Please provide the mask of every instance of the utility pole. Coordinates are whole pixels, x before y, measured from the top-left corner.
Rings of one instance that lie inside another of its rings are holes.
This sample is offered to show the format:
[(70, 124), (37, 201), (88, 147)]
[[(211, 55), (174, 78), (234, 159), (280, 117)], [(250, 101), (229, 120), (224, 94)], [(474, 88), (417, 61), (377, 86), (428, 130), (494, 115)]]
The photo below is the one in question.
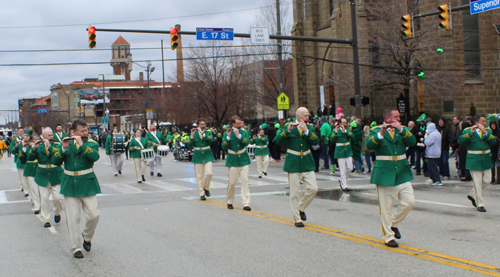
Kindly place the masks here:
[(165, 84), (164, 65), (164, 57), (163, 44), (163, 40), (161, 40), (161, 44), (162, 60), (162, 75), (163, 79), (162, 90), (161, 100), (161, 104), (162, 110), (164, 106), (164, 102)]
[(352, 34), (353, 60), (354, 70), (355, 95), (355, 110), (356, 114), (362, 117), (361, 101), (360, 82), (360, 77), (359, 56), (358, 45), (357, 32), (356, 11), (356, 7), (355, 0), (349, 0), (351, 7), (351, 12)]
[(150, 77), (150, 69), (151, 63), (148, 63), (147, 68), (147, 87), (148, 85), (147, 94), (147, 108), (150, 109), (150, 79), (149, 81)]
[[(283, 75), (282, 54), (282, 41), (281, 39), (277, 39), (277, 44), (278, 44), (277, 48), (278, 56), (278, 74), (279, 90), (278, 95), (280, 95), (284, 91), (283, 82), (284, 84)], [(276, 0), (276, 7), (277, 27), (277, 36), (281, 36), (281, 29), (280, 0)], [(284, 111), (284, 116), (286, 119), (286, 111)]]

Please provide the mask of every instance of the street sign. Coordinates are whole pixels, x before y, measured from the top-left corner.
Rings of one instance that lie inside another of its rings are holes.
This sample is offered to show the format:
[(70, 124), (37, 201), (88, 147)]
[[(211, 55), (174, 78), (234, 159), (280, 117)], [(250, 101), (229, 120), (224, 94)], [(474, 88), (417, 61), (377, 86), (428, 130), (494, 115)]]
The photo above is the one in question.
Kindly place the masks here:
[(49, 109), (39, 109), (38, 108), (37, 113), (45, 113), (49, 112)]
[(406, 110), (408, 106), (408, 99), (401, 93), (399, 97), (398, 99), (397, 97), (397, 107), (400, 114), (402, 114), (406, 113)]
[(108, 118), (107, 117), (103, 117), (102, 119), (102, 123), (105, 124), (109, 123), (108, 122)]
[(470, 13), (471, 15), (491, 10), (495, 9), (500, 8), (500, 1), (498, 0), (470, 0)]
[(197, 40), (230, 40), (230, 41), (234, 40), (234, 33), (233, 28), (213, 28), (197, 27), (196, 30), (196, 34)]
[(278, 96), (277, 101), (277, 106), (278, 110), (288, 110), (289, 108), (289, 97), (283, 92)]
[(278, 112), (278, 118), (279, 120), (284, 119), (284, 111), (280, 110)]
[(146, 110), (147, 114), (147, 119), (153, 119), (153, 109), (148, 109)]
[(267, 28), (261, 28), (253, 27), (250, 29), (250, 33), (251, 43), (254, 44), (269, 44), (269, 29)]

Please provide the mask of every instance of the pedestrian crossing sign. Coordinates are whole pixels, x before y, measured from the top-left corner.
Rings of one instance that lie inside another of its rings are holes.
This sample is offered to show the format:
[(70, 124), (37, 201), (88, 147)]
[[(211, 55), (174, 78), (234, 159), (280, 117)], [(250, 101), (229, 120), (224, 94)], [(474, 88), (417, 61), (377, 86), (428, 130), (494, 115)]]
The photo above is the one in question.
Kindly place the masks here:
[(289, 101), (289, 97), (283, 92), (278, 96), (277, 101), (277, 106), (278, 110), (286, 110), (290, 109)]

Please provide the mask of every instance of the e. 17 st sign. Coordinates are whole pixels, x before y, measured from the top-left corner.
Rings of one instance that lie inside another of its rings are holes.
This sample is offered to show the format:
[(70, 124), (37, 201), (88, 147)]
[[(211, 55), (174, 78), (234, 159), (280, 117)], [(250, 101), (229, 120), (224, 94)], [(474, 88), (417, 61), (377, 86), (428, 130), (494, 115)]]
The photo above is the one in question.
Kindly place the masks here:
[(470, 0), (470, 11), (471, 15), (491, 10), (495, 9), (500, 8), (500, 0)]
[(197, 40), (234, 40), (234, 32), (233, 28), (211, 28), (200, 27), (196, 28), (196, 34)]

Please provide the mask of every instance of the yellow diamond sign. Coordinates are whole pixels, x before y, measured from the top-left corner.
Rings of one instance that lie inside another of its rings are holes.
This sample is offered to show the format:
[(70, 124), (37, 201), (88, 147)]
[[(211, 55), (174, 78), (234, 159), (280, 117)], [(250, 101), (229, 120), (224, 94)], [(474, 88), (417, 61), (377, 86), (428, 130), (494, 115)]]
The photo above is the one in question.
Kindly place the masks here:
[(277, 106), (278, 110), (287, 110), (290, 108), (289, 101), (289, 97), (283, 92), (278, 96), (277, 101)]

